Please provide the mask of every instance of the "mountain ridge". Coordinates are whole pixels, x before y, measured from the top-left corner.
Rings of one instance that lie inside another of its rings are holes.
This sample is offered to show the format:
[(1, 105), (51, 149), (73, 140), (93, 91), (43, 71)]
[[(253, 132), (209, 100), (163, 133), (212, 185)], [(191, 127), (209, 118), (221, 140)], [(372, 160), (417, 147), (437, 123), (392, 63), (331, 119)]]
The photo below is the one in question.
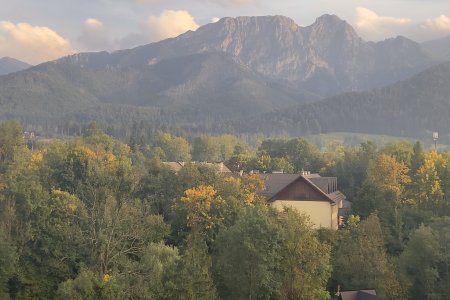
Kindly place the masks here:
[[(300, 27), (289, 17), (275, 16), (225, 18), (176, 37), (131, 49), (112, 52), (79, 53), (32, 67), (26, 70), (0, 77), (0, 119), (17, 118), (37, 126), (67, 122), (86, 122), (97, 117), (108, 122), (112, 120), (146, 120), (164, 126), (193, 129), (200, 131), (229, 129), (241, 131), (232, 124), (241, 124), (243, 130), (248, 126), (244, 123), (253, 118), (261, 118), (265, 121), (270, 121), (271, 111), (286, 112), (286, 123), (299, 104), (315, 102), (327, 96), (331, 107), (340, 103), (342, 97), (356, 98), (351, 92), (377, 88), (403, 80), (437, 63), (426, 54), (418, 43), (403, 37), (398, 37), (375, 43), (364, 41), (347, 22), (334, 15), (322, 15), (310, 26)], [(282, 128), (294, 128), (293, 133), (306, 133), (316, 130), (329, 130), (333, 124), (325, 122), (318, 114), (322, 111), (330, 112), (319, 105), (309, 104), (306, 115), (298, 120), (291, 116), (292, 122), (300, 124), (304, 129), (292, 124), (278, 124)], [(345, 108), (338, 107), (335, 112), (345, 115)], [(105, 112), (111, 112), (116, 117), (106, 116)], [(261, 132), (267, 126), (262, 123)], [(307, 124), (301, 124), (305, 119)]]
[(23, 70), (28, 68), (32, 66), (31, 65), (22, 61), (18, 60), (17, 59), (5, 56), (6, 57), (0, 58), (0, 76), (5, 75)]
[[(392, 46), (392, 39), (375, 43), (364, 41), (347, 22), (334, 15), (322, 15), (313, 24), (303, 27), (297, 25), (292, 19), (282, 16), (271, 16), (224, 18), (215, 23), (206, 24), (195, 31), (189, 31), (177, 37), (127, 50), (120, 50), (109, 54), (108, 52), (77, 54), (61, 59), (59, 63), (83, 64), (87, 66), (98, 67), (114, 66), (127, 67), (153, 63), (164, 59), (205, 52), (226, 52), (239, 58), (242, 63), (267, 76), (287, 81), (319, 95), (325, 96), (348, 91), (361, 90), (382, 86), (408, 77), (436, 63), (421, 48), (416, 42), (403, 38), (404, 42)], [(401, 69), (401, 72), (392, 72), (393, 69)], [(383, 73), (384, 67), (389, 70)]]
[(429, 137), (431, 132), (438, 131), (442, 140), (450, 141), (450, 118), (450, 97), (450, 61), (430, 68), (410, 78), (385, 87), (365, 92), (353, 92), (335, 96), (313, 103), (301, 105), (284, 110), (269, 113), (236, 125), (243, 132), (259, 132), (271, 135), (300, 135), (333, 132), (353, 132), (383, 134), (411, 137)]

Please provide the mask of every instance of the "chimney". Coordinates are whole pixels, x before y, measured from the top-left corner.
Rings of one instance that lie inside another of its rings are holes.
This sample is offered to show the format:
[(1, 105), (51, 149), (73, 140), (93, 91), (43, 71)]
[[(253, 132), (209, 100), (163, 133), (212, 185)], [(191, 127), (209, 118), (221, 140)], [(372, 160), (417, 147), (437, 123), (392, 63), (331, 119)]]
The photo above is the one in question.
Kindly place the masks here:
[(340, 285), (338, 285), (337, 290), (338, 291), (334, 294), (339, 297), (340, 297), (341, 294), (340, 289)]

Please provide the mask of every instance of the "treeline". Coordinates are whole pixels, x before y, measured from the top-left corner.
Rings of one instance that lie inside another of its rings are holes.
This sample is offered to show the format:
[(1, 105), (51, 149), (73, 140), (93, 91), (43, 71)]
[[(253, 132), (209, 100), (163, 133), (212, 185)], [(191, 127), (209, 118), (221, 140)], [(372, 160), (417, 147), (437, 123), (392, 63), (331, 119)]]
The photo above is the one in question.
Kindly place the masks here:
[[(449, 191), (450, 153), (424, 152), (419, 144), (395, 143), (378, 150), (371, 142), (356, 148), (346, 148), (332, 145), (323, 153), (302, 139), (282, 140), (265, 140), (256, 151), (233, 136), (200, 136), (189, 143), (185, 138), (158, 131), (149, 143), (137, 140), (128, 144), (117, 141), (91, 124), (81, 138), (55, 141), (30, 151), (23, 145), (21, 124), (6, 121), (0, 128), (0, 298), (11, 299), (330, 299), (339, 285), (344, 289), (375, 288), (378, 294), (390, 299), (446, 299), (450, 278), (448, 273), (450, 260), (448, 254), (450, 219)], [(216, 170), (200, 164), (188, 164), (176, 174), (162, 164), (161, 160), (217, 160), (225, 160), (235, 170), (257, 170), (269, 172), (280, 169), (295, 172), (306, 170), (337, 176), (341, 187), (353, 203), (353, 213), (340, 231), (314, 230), (307, 217), (294, 210), (276, 211), (255, 193), (264, 184), (257, 175), (224, 176)]]
[(298, 136), (310, 134), (337, 132), (350, 132), (369, 133), (418, 138), (424, 140), (430, 138), (433, 131), (438, 131), (440, 135), (440, 141), (446, 144), (450, 143), (449, 120), (450, 104), (447, 96), (450, 92), (449, 80), (450, 76), (450, 63), (444, 63), (431, 68), (406, 80), (395, 83), (386, 87), (363, 92), (356, 92), (346, 93), (328, 98), (321, 101), (299, 105), (242, 120), (234, 121), (234, 127), (237, 132), (256, 133), (263, 133), (267, 135), (281, 135)]

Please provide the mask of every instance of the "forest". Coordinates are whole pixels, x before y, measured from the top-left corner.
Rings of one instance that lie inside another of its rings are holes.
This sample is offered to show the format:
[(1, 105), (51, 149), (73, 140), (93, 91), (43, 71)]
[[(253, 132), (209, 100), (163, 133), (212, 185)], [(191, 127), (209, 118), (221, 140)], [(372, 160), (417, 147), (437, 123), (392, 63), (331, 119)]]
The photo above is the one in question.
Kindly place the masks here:
[[(24, 142), (22, 124), (16, 121), (0, 122), (0, 299), (318, 299), (334, 299), (338, 286), (343, 290), (374, 288), (379, 296), (389, 299), (448, 299), (450, 278), (450, 153), (424, 148), (420, 143), (392, 142), (380, 147), (369, 141), (353, 147), (332, 143), (320, 150), (302, 138), (265, 139), (253, 146), (233, 135), (200, 135), (189, 137), (160, 129), (130, 128), (126, 138), (113, 138), (92, 123), (80, 130), (80, 136)], [(308, 216), (292, 209), (275, 210), (256, 192), (265, 186), (258, 174), (251, 174), (253, 169), (262, 172), (281, 171), (294, 174), (305, 170), (338, 178), (338, 186), (352, 204), (352, 210), (340, 230), (314, 229)], [(242, 176), (223, 175), (215, 169), (192, 161), (223, 161), (233, 172), (244, 171)], [(165, 161), (186, 161), (186, 165), (177, 174), (165, 165)]]

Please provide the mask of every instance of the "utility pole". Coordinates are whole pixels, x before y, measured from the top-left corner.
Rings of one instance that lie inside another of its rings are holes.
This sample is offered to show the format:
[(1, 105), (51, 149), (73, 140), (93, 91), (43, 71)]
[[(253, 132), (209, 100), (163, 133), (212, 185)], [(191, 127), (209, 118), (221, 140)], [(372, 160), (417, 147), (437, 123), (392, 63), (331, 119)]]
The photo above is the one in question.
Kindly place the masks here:
[(433, 137), (435, 149), (436, 152), (437, 150), (437, 144), (438, 136), (438, 132), (433, 132)]

